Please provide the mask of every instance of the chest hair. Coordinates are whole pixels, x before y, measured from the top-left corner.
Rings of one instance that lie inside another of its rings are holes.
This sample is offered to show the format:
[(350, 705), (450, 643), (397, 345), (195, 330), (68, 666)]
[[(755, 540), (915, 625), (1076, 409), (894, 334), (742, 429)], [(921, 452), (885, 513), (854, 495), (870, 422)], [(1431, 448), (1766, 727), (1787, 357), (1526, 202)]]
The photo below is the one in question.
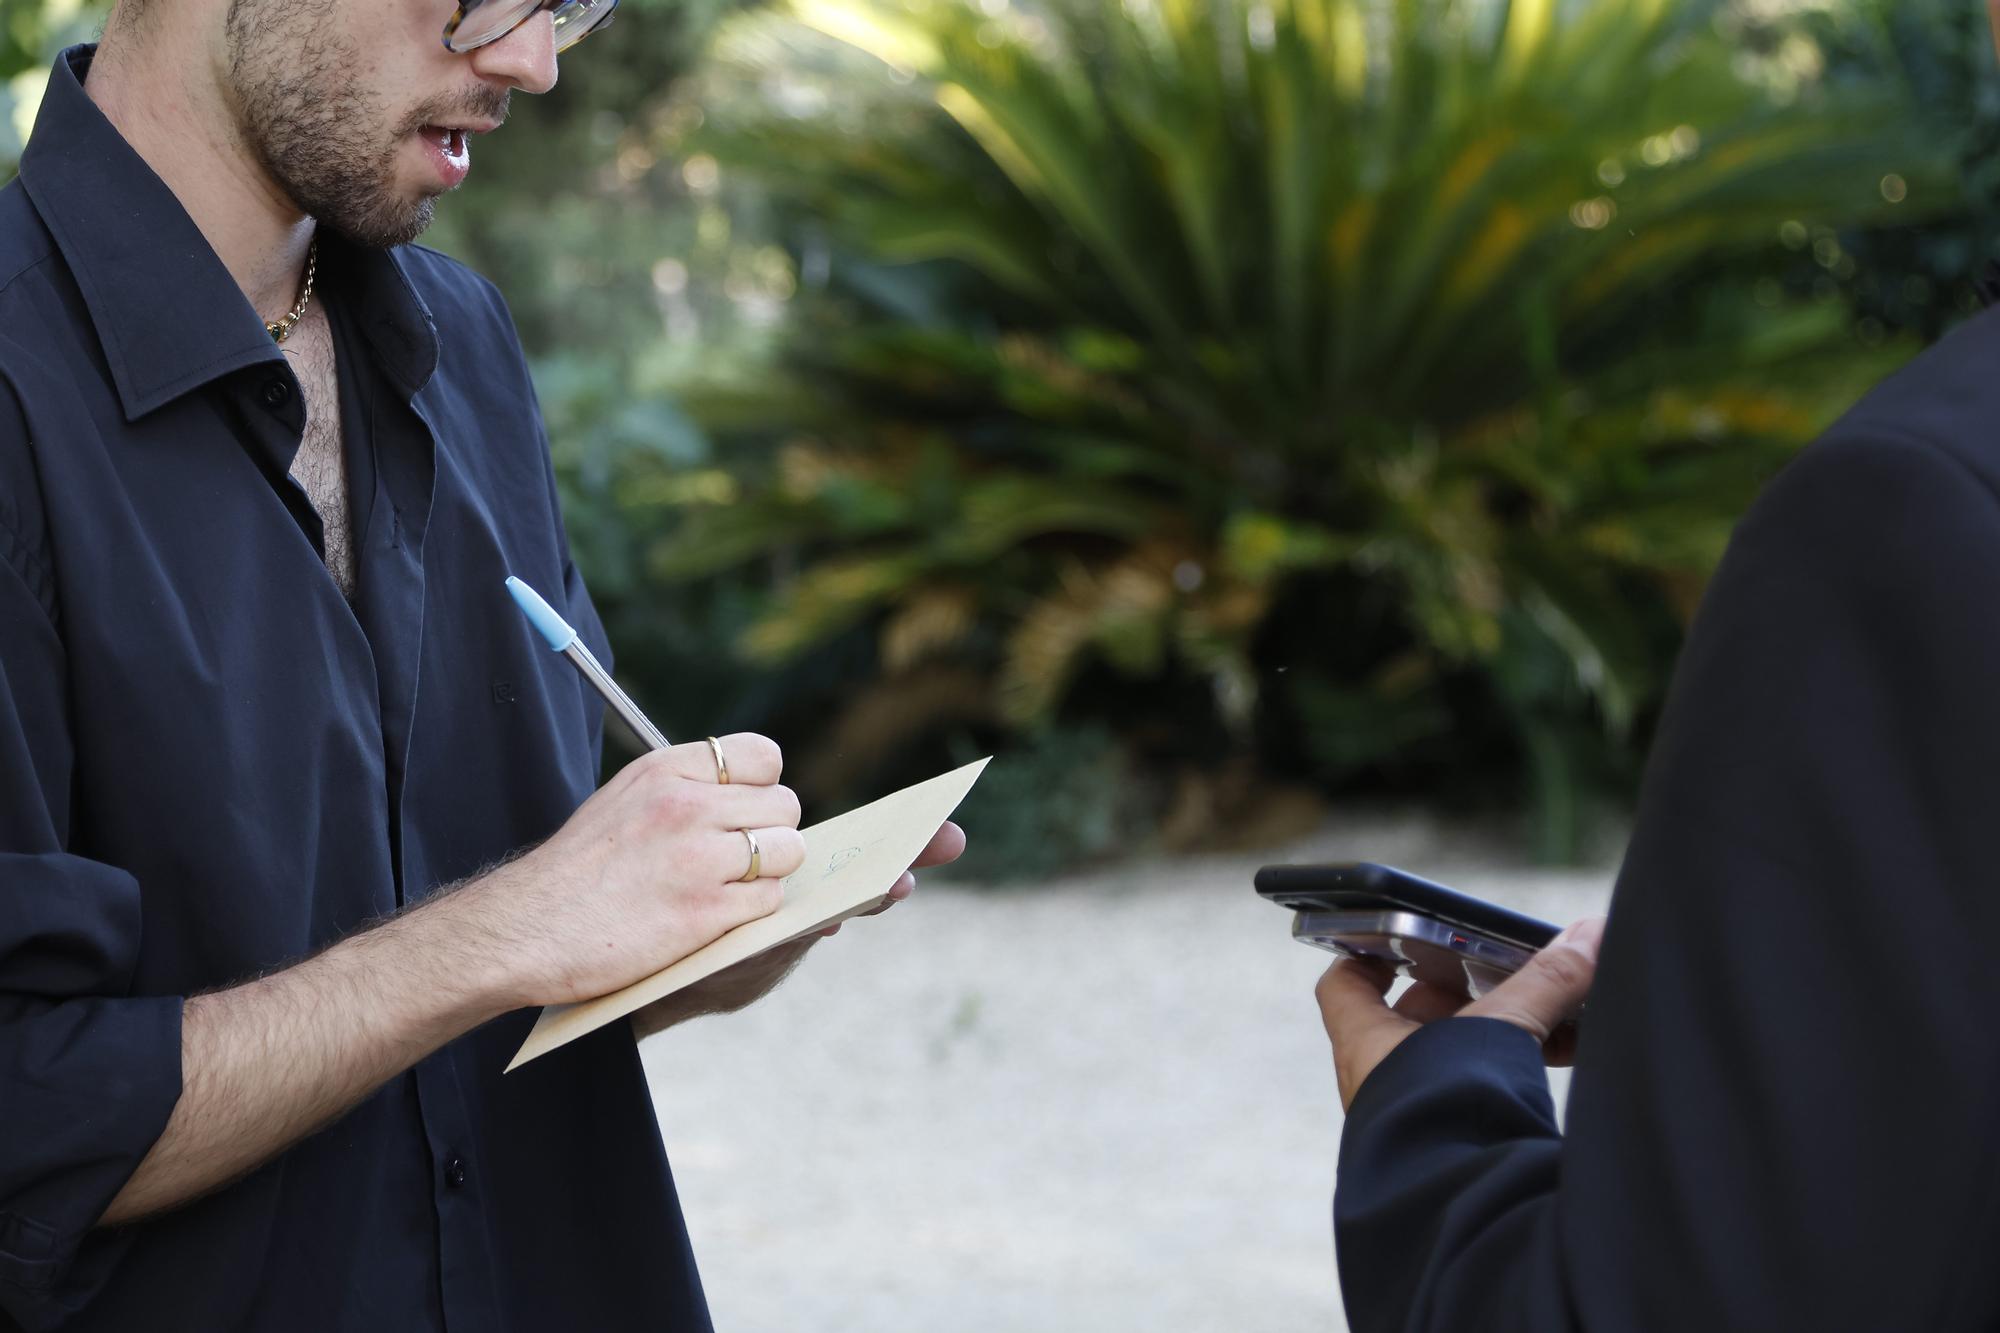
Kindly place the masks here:
[(303, 439), (290, 468), (290, 475), (301, 485), (322, 520), (326, 566), (345, 597), (352, 598), (356, 587), (356, 562), (353, 547), (334, 345), (326, 315), (318, 308), (311, 308), (282, 344), (305, 396), (307, 419)]

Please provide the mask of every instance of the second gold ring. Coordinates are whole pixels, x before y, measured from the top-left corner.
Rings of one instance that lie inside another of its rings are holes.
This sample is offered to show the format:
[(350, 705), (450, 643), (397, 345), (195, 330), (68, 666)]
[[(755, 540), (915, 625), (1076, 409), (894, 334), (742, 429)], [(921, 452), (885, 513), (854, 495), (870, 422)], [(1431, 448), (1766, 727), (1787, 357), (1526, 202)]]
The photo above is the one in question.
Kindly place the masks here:
[(757, 837), (750, 829), (741, 830), (748, 843), (750, 856), (748, 869), (738, 882), (752, 882), (762, 877), (761, 850)]

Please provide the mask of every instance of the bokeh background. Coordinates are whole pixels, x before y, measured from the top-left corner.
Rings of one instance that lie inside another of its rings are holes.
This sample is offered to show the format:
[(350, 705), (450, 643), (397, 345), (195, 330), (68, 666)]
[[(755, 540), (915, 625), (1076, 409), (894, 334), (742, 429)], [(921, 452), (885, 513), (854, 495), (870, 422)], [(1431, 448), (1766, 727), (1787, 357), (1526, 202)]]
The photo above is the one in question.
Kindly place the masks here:
[[(1278, 856), (1393, 859), (1553, 916), (1601, 902), (1677, 647), (1731, 528), (1764, 480), (1871, 385), (1971, 313), (2000, 232), (2000, 78), (1976, 0), (628, 0), (611, 28), (568, 55), (554, 93), (521, 101), (427, 239), (496, 279), (512, 303), (548, 420), (574, 548), (611, 630), (621, 677), (672, 736), (755, 728), (781, 738), (811, 817), (989, 752), (999, 757), (961, 815), (975, 840), (964, 870), (747, 1015), (664, 1037), (647, 1056), (726, 1328), (1325, 1328), (1337, 1321), (1324, 1215), (1337, 1118), (1306, 991), (1318, 966), (1247, 893), (1248, 869)], [(54, 52), (102, 21), (89, 0), (0, 0), (0, 180), (9, 176)]]
[[(1595, 818), (1628, 800), (1680, 635), (1733, 522), (1763, 479), (1869, 385), (1969, 311), (1995, 236), (2000, 94), (1976, 0), (1210, 0), (795, 0), (625, 0), (613, 28), (568, 56), (553, 94), (521, 103), (428, 239), (501, 283), (534, 363), (580, 561), (613, 632), (622, 674), (672, 734), (752, 727), (784, 737), (808, 801), (842, 804), (979, 753), (1001, 756), (976, 799), (981, 875), (1030, 878), (1106, 855), (1238, 845), (1310, 826), (1328, 804), (1393, 795), (1517, 817), (1525, 846), (1558, 862), (1588, 851)], [(83, 0), (7, 0), (0, 32), (0, 175), (9, 174), (54, 48), (90, 35), (102, 12)]]

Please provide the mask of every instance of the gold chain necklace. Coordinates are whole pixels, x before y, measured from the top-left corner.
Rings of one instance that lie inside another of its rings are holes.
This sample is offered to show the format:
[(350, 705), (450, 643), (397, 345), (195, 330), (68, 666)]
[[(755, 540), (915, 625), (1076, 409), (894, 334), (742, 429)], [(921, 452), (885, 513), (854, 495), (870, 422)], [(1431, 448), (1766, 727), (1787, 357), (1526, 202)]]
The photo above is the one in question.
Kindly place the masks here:
[(308, 262), (302, 289), (297, 303), (291, 311), (275, 323), (265, 323), (267, 331), (275, 342), (282, 343), (304, 314), (312, 298), (316, 269), (317, 236), (309, 243)]

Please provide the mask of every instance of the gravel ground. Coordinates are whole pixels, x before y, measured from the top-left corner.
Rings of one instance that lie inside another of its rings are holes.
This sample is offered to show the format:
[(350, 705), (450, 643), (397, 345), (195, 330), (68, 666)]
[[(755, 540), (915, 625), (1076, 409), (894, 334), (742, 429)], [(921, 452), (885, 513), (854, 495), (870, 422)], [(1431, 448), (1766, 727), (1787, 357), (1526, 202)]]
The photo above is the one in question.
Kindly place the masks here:
[(1329, 1207), (1340, 1120), (1330, 1065), (1310, 990), (1327, 956), (1289, 942), (1287, 917), (1252, 897), (1250, 872), (1267, 861), (1380, 859), (1557, 922), (1603, 908), (1613, 868), (1553, 872), (1529, 867), (1492, 834), (1411, 813), (1344, 818), (1308, 839), (1261, 854), (1131, 863), (1026, 889), (990, 890), (930, 878), (913, 901), (827, 941), (789, 983), (751, 1010), (661, 1034), (643, 1049), (661, 1123), (720, 1333), (1009, 1333), (1050, 1330), (1282, 1333), (1343, 1329), (1331, 1254)]

